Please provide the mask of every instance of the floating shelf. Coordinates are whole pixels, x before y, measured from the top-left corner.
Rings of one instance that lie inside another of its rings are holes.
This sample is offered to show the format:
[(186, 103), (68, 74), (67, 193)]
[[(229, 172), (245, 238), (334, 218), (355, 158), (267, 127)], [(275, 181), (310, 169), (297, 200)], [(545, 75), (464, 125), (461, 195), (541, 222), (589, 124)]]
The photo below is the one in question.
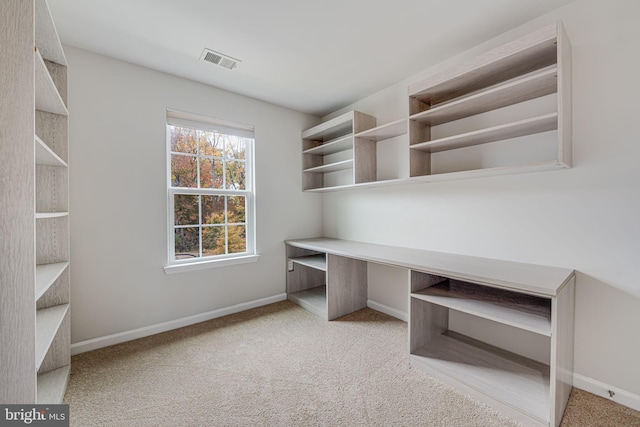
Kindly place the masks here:
[(545, 115), (484, 129), (421, 143), (412, 145), (410, 149), (428, 152), (438, 152), (488, 143), (523, 136), (554, 130), (558, 128), (558, 113), (551, 113)]
[(490, 320), (522, 329), (549, 337), (551, 336), (551, 300), (478, 285), (471, 285), (451, 280), (411, 294), (411, 297)]
[(40, 52), (36, 50), (34, 53), (35, 57), (35, 102), (36, 110), (38, 110), (60, 115), (68, 116), (68, 111), (47, 69)]
[(36, 135), (35, 137), (36, 157), (36, 164), (41, 165), (53, 166), (60, 167), (67, 167), (67, 163), (64, 161), (52, 150)]
[(353, 159), (351, 159), (342, 161), (305, 169), (304, 172), (313, 173), (325, 173), (351, 169), (353, 168)]
[(305, 150), (302, 154), (319, 155), (325, 155), (332, 154), (348, 150), (353, 148), (353, 134), (348, 134), (329, 141), (328, 141), (316, 147)]
[(58, 263), (46, 264), (36, 266), (36, 302), (60, 276), (68, 266), (70, 262), (62, 262)]
[(433, 126), (490, 111), (507, 106), (526, 101), (557, 92), (557, 67), (548, 68), (505, 83), (438, 106), (414, 115), (409, 119)]
[(36, 311), (36, 371), (40, 367), (59, 328), (69, 308), (69, 304), (64, 304), (42, 309)]
[(37, 404), (58, 404), (62, 403), (70, 374), (70, 365), (67, 365), (60, 368), (37, 375)]
[(324, 141), (336, 138), (352, 132), (354, 116), (354, 111), (350, 111), (318, 125), (305, 131), (301, 135), (303, 139), (307, 139)]
[(291, 261), (298, 264), (323, 271), (326, 271), (326, 255), (312, 255), (310, 256), (301, 257), (295, 258), (290, 258)]

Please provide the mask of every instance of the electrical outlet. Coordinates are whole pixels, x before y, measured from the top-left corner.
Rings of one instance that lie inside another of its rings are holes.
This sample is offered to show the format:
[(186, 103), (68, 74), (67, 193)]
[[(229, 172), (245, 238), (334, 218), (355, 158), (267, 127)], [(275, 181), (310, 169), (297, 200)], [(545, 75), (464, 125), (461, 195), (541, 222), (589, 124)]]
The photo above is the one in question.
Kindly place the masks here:
[(292, 260), (288, 260), (287, 267), (287, 271), (291, 272), (292, 271), (294, 270), (294, 264)]

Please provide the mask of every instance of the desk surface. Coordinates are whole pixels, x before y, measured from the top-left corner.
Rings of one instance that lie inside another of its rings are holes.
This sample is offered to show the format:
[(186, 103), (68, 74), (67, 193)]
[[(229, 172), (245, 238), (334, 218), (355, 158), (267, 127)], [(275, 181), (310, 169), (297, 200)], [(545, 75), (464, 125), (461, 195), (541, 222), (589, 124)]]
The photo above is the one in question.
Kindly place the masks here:
[(573, 269), (539, 265), (453, 254), (431, 251), (328, 238), (314, 238), (310, 239), (288, 240), (284, 243), (292, 246), (382, 264), (400, 267), (461, 280), (507, 289), (551, 297), (556, 295), (574, 275)]

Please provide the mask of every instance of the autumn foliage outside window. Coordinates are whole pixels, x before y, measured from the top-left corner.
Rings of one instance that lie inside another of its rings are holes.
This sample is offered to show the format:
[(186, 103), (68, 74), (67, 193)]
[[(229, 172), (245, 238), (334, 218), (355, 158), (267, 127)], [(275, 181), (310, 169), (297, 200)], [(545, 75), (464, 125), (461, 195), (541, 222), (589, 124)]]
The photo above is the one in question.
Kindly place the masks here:
[(252, 249), (250, 208), (252, 200), (251, 183), (251, 158), (253, 138), (227, 131), (217, 131), (212, 124), (195, 125), (173, 124), (171, 119), (167, 126), (170, 160), (170, 175), (169, 192), (172, 221), (172, 229), (170, 259), (177, 262), (215, 257), (221, 258), (241, 254), (253, 253)]

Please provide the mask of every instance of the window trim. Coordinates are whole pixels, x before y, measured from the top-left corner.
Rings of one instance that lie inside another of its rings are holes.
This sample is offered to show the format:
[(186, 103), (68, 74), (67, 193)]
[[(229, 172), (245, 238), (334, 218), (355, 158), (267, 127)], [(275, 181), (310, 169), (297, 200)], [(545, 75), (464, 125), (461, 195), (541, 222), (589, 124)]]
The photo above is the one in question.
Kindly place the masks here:
[[(253, 126), (243, 125), (194, 114), (167, 109), (165, 121), (166, 152), (167, 226), (167, 256), (164, 268), (166, 274), (254, 262), (258, 260), (256, 240), (255, 176), (254, 156), (255, 150), (255, 136)], [(183, 126), (211, 132), (216, 125), (220, 126), (219, 133), (234, 134), (230, 129), (238, 129), (238, 136), (253, 139), (251, 143), (247, 144), (245, 155), (245, 168), (248, 172), (244, 190), (228, 189), (171, 187), (171, 142), (169, 126)], [(191, 259), (175, 260), (175, 221), (174, 198), (175, 194), (208, 195), (231, 196), (244, 196), (246, 205), (245, 219), (246, 233), (246, 252), (200, 257)]]

